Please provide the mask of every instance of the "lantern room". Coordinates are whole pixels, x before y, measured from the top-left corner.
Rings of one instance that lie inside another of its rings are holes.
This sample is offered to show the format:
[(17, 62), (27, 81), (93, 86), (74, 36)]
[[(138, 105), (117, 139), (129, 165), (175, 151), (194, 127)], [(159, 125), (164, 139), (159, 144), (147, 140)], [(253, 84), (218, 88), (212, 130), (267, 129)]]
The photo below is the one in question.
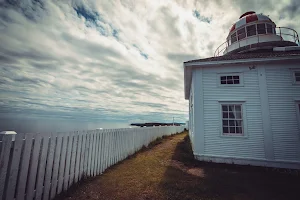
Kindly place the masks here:
[(249, 11), (240, 16), (239, 20), (233, 24), (230, 30), (225, 42), (220, 45), (217, 49), (214, 56), (219, 56), (230, 53), (238, 53), (260, 49), (266, 49), (275, 47), (298, 46), (299, 44), (299, 37), (296, 31), (290, 28), (282, 27), (276, 27), (276, 25), (268, 16), (261, 14), (257, 14), (253, 11)]

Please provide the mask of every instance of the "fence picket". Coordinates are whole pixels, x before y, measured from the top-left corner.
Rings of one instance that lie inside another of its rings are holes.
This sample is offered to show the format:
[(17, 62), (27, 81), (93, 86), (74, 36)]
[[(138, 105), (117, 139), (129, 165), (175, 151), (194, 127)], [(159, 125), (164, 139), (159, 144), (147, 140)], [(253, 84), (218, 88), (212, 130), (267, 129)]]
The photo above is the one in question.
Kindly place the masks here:
[(50, 189), (51, 183), (52, 172), (53, 167), (54, 153), (56, 145), (57, 133), (52, 133), (51, 135), (49, 148), (48, 150), (48, 154), (46, 162), (46, 170), (45, 179), (43, 195), (43, 200), (48, 200), (49, 198)]
[(99, 159), (100, 149), (99, 151), (100, 141), (100, 133), (98, 129), (96, 132), (97, 141), (96, 144), (96, 153), (95, 160), (96, 166), (94, 170), (95, 175), (98, 175)]
[(73, 138), (72, 152), (71, 156), (70, 169), (70, 176), (69, 180), (68, 187), (74, 183), (75, 169), (75, 162), (77, 150), (78, 136), (78, 132), (74, 132), (73, 135), (74, 135)]
[(19, 134), (17, 135), (16, 135), (13, 149), (12, 160), (9, 172), (8, 182), (7, 187), (11, 189), (9, 190), (8, 190), (6, 195), (6, 199), (13, 199), (15, 195), (15, 191), (17, 182), (19, 166), (21, 156), (23, 141), (24, 134)]
[(32, 147), (33, 139), (34, 134), (30, 133), (25, 135), (25, 143), (22, 156), (20, 174), (18, 184), (17, 193), (17, 197), (15, 197), (19, 200), (20, 198), (20, 200), (25, 198), (25, 192), (28, 174), (29, 164), (30, 164), (29, 162), (31, 158), (31, 151)]
[(85, 132), (83, 132), (82, 139), (83, 137), (82, 142), (82, 146), (81, 157), (80, 168), (80, 172), (79, 179), (80, 181), (82, 177), (83, 179), (84, 173), (84, 168), (86, 161), (86, 155), (85, 157), (86, 149), (86, 140), (87, 136)]
[(50, 195), (50, 199), (53, 199), (55, 197), (57, 189), (58, 181), (59, 166), (61, 153), (62, 145), (62, 134), (58, 133), (57, 136), (57, 141), (55, 149), (54, 160), (53, 169), (53, 173), (51, 183)]
[(0, 199), (3, 199), (3, 197), (5, 194), (4, 187), (5, 189), (6, 181), (7, 169), (10, 156), (11, 149), (12, 143), (12, 135), (4, 135), (2, 142), (2, 145), (0, 155)]
[(49, 143), (49, 136), (47, 133), (46, 135), (42, 135), (44, 136), (42, 142), (42, 147), (39, 161), (38, 172), (36, 186), (36, 190), (35, 199), (38, 200), (42, 198), (42, 196), (44, 185), (44, 178), (46, 166), (47, 155), (48, 151)]
[(88, 176), (92, 176), (92, 164), (93, 148), (94, 136), (93, 131), (90, 131), (90, 135), (88, 136), (90, 136), (89, 149), (89, 154), (88, 169)]
[(99, 138), (98, 147), (98, 151), (97, 166), (98, 166), (97, 169), (97, 174), (98, 176), (101, 172), (100, 173), (101, 165), (101, 155), (102, 149), (101, 151), (102, 141), (102, 130), (100, 131), (98, 131)]
[(94, 154), (93, 159), (94, 157), (93, 162), (94, 160), (93, 164), (94, 162), (93, 172), (93, 176), (94, 176), (98, 175), (96, 174), (97, 164), (98, 148), (98, 141), (99, 139), (97, 131), (95, 131), (94, 136), (95, 137), (94, 144), (94, 152), (93, 156)]
[(66, 163), (65, 168), (64, 179), (63, 190), (66, 191), (68, 189), (69, 185), (68, 185), (70, 177), (70, 167), (72, 151), (73, 142), (74, 134), (70, 132), (69, 134), (68, 141), (68, 145), (66, 155)]
[(37, 177), (38, 167), (38, 163), (42, 139), (42, 138), (41, 134), (38, 134), (34, 136), (34, 144), (32, 154), (32, 156), (30, 160), (29, 172), (28, 181), (28, 186), (26, 192), (26, 199), (33, 199), (34, 196), (36, 191), (35, 190), (35, 186)]
[(79, 178), (79, 173), (81, 158), (80, 160), (81, 156), (82, 140), (82, 133), (79, 133), (78, 136), (78, 141), (77, 150), (75, 167), (75, 175), (74, 182), (77, 183)]
[(63, 188), (64, 179), (65, 173), (66, 160), (67, 152), (67, 147), (68, 143), (69, 135), (68, 133), (60, 133), (63, 135), (62, 139), (62, 143), (61, 154), (59, 168), (58, 181), (57, 192), (55, 193), (60, 194), (62, 192)]
[(102, 148), (101, 153), (101, 173), (103, 173), (104, 169), (104, 162), (105, 148), (105, 144), (106, 140), (105, 142), (106, 138), (105, 139), (106, 135), (105, 137), (105, 131), (102, 131), (102, 143), (101, 147), (102, 145), (101, 150)]

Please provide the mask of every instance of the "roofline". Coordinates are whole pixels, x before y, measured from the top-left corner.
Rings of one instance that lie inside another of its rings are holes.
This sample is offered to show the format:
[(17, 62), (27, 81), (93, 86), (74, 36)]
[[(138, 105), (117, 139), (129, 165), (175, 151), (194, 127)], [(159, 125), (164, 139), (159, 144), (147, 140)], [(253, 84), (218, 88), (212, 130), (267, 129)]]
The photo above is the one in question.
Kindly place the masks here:
[(273, 58), (254, 58), (246, 59), (230, 60), (212, 61), (208, 61), (204, 62), (198, 61), (190, 62), (192, 61), (187, 61), (183, 63), (184, 71), (184, 89), (185, 99), (188, 100), (190, 95), (191, 82), (192, 78), (192, 70), (195, 68), (207, 67), (222, 66), (226, 66), (234, 64), (234, 65), (238, 64), (249, 63), (254, 63), (252, 64), (259, 63), (272, 63), (280, 61), (291, 61), (300, 60), (300, 54), (296, 56), (279, 57)]

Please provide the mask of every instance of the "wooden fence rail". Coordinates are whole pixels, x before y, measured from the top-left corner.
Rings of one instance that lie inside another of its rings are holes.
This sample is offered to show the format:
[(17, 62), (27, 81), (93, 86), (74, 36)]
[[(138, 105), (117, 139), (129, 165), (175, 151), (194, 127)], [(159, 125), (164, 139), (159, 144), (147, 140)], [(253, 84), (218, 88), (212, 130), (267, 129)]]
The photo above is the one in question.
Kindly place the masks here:
[(30, 200), (34, 199), (38, 200), (42, 199), (45, 200), (52, 199), (58, 194), (66, 190), (73, 184), (86, 177), (91, 177), (101, 174), (104, 170), (139, 150), (143, 145), (147, 146), (152, 141), (159, 137), (184, 131), (184, 126), (167, 126), (165, 127), (128, 128), (124, 129), (109, 129), (85, 131), (80, 131), (65, 133), (39, 134), (17, 134), (14, 139), (11, 135), (4, 135), (0, 142), (0, 200), (24, 200), (22, 199)]

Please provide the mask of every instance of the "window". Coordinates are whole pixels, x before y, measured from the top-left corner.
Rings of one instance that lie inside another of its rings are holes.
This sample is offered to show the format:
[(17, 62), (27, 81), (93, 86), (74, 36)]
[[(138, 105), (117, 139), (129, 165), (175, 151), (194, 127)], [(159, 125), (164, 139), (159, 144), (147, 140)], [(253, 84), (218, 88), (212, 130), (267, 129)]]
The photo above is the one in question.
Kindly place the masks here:
[(250, 36), (256, 35), (256, 25), (251, 25), (247, 27), (247, 34), (248, 38)]
[(238, 40), (244, 39), (246, 36), (245, 28), (243, 28), (237, 31), (238, 36)]
[(231, 44), (237, 41), (236, 32), (232, 34), (231, 37)]
[(266, 34), (266, 31), (265, 24), (257, 24), (257, 30), (258, 34)]
[[(270, 24), (266, 24), (267, 28), (267, 33), (273, 33), (273, 26)], [(274, 32), (275, 34), (275, 31)]]
[(296, 103), (297, 114), (299, 125), (299, 130), (300, 128), (300, 101), (299, 101), (297, 102)]
[(240, 76), (238, 75), (226, 75), (222, 76), (221, 74), (220, 79), (220, 84), (223, 85), (229, 85), (236, 84), (240, 84)]
[(300, 71), (294, 71), (294, 82), (298, 84), (299, 82), (300, 84)]
[(221, 104), (222, 120), (222, 135), (244, 135), (243, 126), (243, 117), (242, 104)]

